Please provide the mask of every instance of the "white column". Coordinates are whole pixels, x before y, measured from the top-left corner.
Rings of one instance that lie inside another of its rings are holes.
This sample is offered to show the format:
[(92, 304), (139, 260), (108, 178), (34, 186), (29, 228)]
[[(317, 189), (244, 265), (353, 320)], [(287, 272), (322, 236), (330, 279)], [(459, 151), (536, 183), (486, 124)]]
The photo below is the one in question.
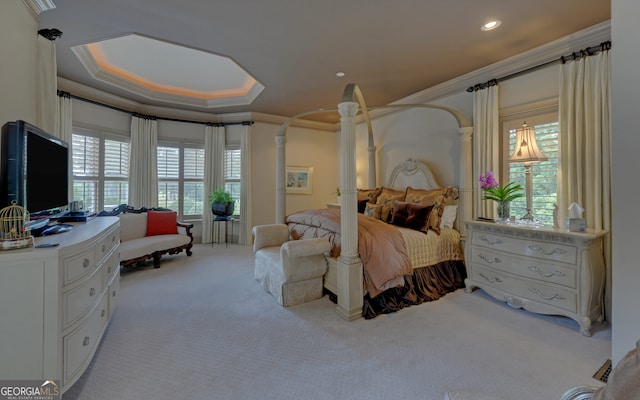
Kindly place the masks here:
[(337, 313), (347, 320), (357, 319), (361, 316), (363, 303), (363, 275), (362, 264), (358, 254), (357, 188), (356, 183), (356, 156), (355, 141), (356, 121), (355, 117), (358, 110), (358, 103), (352, 102), (344, 102), (337, 105), (341, 116), (341, 189), (342, 193), (341, 214), (341, 253), (337, 265), (337, 292), (338, 302)]
[(373, 144), (368, 147), (368, 188), (373, 188), (377, 187), (376, 176), (376, 148)]
[(275, 223), (284, 224), (286, 215), (286, 189), (285, 185), (286, 179), (286, 136), (276, 136), (275, 140), (276, 142), (276, 166), (277, 164), (276, 173), (276, 219)]
[(464, 222), (473, 219), (473, 174), (472, 145), (473, 127), (461, 127), (458, 131), (460, 135), (461, 143), (461, 157), (463, 165), (460, 171), (460, 183), (458, 205), (458, 229), (461, 234), (462, 245), (464, 250), (464, 242), (466, 239), (466, 228)]

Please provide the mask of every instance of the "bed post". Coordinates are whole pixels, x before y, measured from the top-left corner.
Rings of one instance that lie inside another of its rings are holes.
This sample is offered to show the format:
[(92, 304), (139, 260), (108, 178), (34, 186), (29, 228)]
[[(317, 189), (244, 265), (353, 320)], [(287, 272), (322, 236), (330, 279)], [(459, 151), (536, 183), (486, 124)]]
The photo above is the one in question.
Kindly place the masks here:
[(342, 192), (341, 215), (341, 254), (338, 259), (337, 266), (337, 291), (338, 305), (336, 310), (339, 315), (348, 320), (353, 320), (361, 317), (363, 304), (363, 267), (358, 252), (358, 230), (357, 207), (355, 132), (356, 128), (356, 114), (358, 110), (358, 103), (349, 101), (339, 103), (338, 107), (341, 117), (341, 188)]
[(286, 138), (283, 134), (275, 137), (276, 145), (276, 219), (276, 223), (281, 224), (285, 224), (286, 204), (285, 202), (286, 198), (286, 190), (285, 186), (286, 174), (285, 170), (286, 166), (286, 158), (285, 160), (286, 151), (285, 146), (286, 142)]
[(370, 137), (370, 143), (368, 147), (368, 188), (377, 188), (376, 169), (376, 146), (371, 143), (372, 139)]
[(458, 226), (458, 231), (461, 233), (462, 247), (464, 249), (464, 243), (466, 240), (466, 227), (464, 222), (473, 218), (473, 185), (472, 141), (473, 127), (460, 127), (458, 131), (461, 139), (461, 157), (463, 164), (461, 170), (460, 182), (461, 186), (459, 191)]

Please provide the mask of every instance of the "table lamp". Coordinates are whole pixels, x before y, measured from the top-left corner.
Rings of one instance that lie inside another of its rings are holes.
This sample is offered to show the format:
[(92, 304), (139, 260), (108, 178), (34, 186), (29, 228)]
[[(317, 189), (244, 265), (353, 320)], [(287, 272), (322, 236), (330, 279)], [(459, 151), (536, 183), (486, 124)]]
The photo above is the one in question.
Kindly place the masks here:
[(548, 159), (540, 150), (536, 142), (535, 129), (526, 125), (526, 120), (521, 128), (516, 129), (516, 145), (513, 153), (508, 160), (509, 163), (524, 163), (526, 184), (526, 205), (527, 213), (520, 219), (533, 222), (534, 218), (532, 212), (532, 197), (533, 193), (532, 174), (532, 162), (540, 161), (544, 161)]

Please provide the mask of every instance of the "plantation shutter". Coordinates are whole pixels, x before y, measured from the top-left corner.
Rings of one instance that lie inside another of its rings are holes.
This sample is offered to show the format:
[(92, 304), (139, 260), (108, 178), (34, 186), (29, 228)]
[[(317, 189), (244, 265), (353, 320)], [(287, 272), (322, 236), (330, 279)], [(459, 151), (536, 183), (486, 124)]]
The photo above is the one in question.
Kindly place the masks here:
[(204, 149), (200, 148), (184, 148), (184, 179), (197, 179), (201, 180), (204, 179)]
[(129, 143), (125, 142), (110, 140), (105, 140), (105, 170), (104, 175), (107, 177), (128, 178), (129, 166)]
[(175, 147), (168, 147), (164, 146), (162, 147), (158, 147), (157, 154), (157, 163), (158, 179), (179, 179), (179, 148)]
[(72, 152), (73, 174), (74, 176), (85, 177), (99, 177), (100, 159), (100, 143), (99, 138), (74, 134), (72, 136)]

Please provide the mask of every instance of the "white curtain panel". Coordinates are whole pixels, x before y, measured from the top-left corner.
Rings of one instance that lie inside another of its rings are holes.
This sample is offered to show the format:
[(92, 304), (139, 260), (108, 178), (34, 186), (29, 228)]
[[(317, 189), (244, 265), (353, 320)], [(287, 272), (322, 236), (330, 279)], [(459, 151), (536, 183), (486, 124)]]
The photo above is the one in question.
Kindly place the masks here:
[(241, 214), (240, 221), (239, 244), (244, 245), (252, 244), (252, 218), (250, 202), (251, 196), (250, 190), (251, 186), (251, 138), (250, 134), (251, 126), (243, 123), (241, 135), (241, 193), (240, 206)]
[(500, 137), (499, 114), (499, 93), (498, 84), (474, 92), (474, 103), (473, 107), (474, 117), (473, 158), (473, 199), (474, 209), (473, 217), (494, 218), (495, 210), (495, 202), (482, 199), (483, 193), (480, 187), (479, 177), (488, 171), (492, 171), (501, 185), (507, 184), (500, 179)]
[(54, 134), (56, 126), (57, 100), (57, 72), (55, 46), (55, 42), (38, 35), (38, 49), (37, 58), (38, 70), (36, 86), (37, 90), (36, 100), (36, 118), (35, 125), (47, 133)]
[[(72, 115), (72, 99), (68, 93), (64, 93), (57, 96), (56, 128), (53, 134), (60, 139), (67, 143), (69, 147), (70, 158), (73, 154), (72, 137), (73, 129), (72, 122), (73, 124)], [(73, 166), (70, 162), (69, 169), (69, 190), (68, 197), (71, 201), (74, 199), (73, 192)]]
[(158, 206), (157, 156), (157, 123), (156, 119), (141, 117), (134, 115), (131, 122), (130, 170), (129, 189), (129, 205), (138, 208), (143, 207), (152, 208)]
[[(611, 86), (610, 49), (597, 54), (561, 65), (559, 110), (560, 138), (559, 142), (561, 166), (558, 178), (558, 202), (561, 221), (568, 215), (568, 206), (574, 202), (580, 204), (584, 209), (583, 217), (588, 228), (611, 230)], [(611, 266), (611, 234), (605, 238), (605, 264)], [(606, 308), (610, 309), (610, 268), (607, 268)]]
[[(207, 125), (205, 129), (205, 165), (204, 188), (205, 194), (204, 198), (202, 236), (202, 243), (210, 243), (215, 240), (218, 241), (218, 232), (212, 232), (213, 218), (209, 201), (209, 196), (219, 187), (224, 186), (224, 162), (225, 140), (226, 131), (224, 126), (215, 126)], [(223, 224), (226, 228), (226, 224)]]

